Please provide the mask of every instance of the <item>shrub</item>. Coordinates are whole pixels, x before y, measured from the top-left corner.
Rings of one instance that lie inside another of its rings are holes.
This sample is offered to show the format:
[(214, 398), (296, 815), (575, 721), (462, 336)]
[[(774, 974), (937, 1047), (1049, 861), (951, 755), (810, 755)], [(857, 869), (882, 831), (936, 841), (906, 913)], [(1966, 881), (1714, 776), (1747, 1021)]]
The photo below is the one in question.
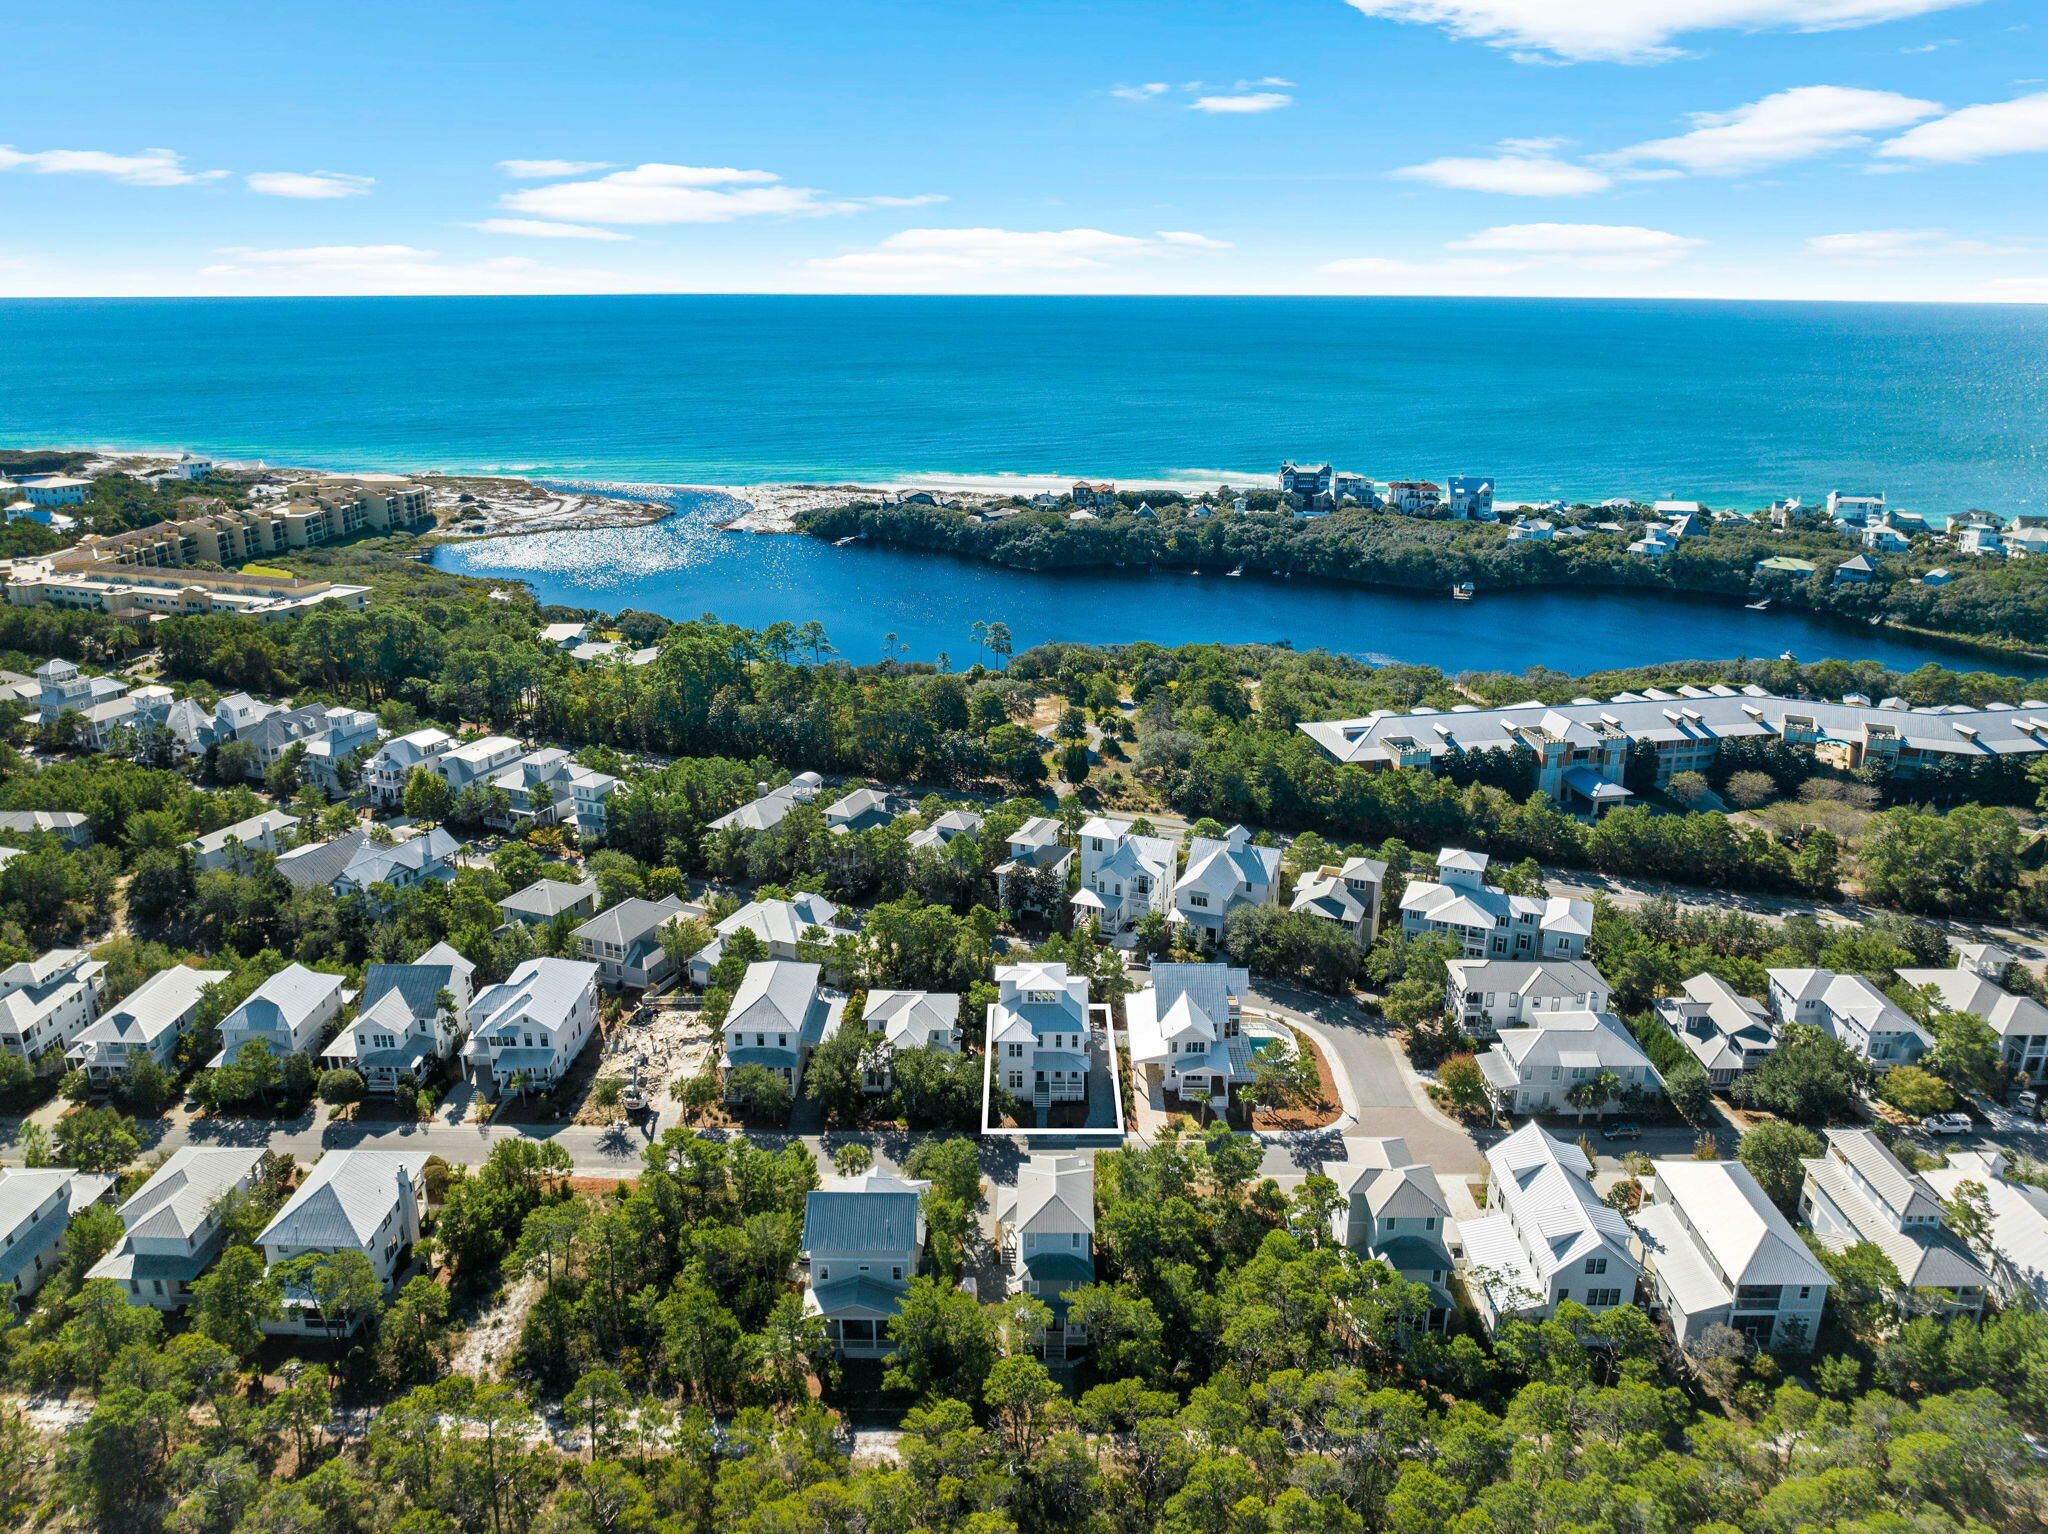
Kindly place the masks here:
[(1947, 1111), (1955, 1102), (1954, 1094), (1948, 1085), (1936, 1076), (1916, 1066), (1902, 1065), (1887, 1072), (1878, 1083), (1877, 1094), (1881, 1100), (1903, 1112), (1918, 1117)]

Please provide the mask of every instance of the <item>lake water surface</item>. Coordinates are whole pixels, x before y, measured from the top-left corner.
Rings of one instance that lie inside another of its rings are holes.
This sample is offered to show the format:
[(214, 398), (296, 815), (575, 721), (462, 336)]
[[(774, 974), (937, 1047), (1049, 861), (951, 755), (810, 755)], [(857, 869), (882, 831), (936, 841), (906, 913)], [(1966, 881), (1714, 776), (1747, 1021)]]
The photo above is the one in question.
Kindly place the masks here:
[(1775, 656), (1788, 649), (1801, 659), (1870, 659), (1905, 670), (1930, 661), (1963, 669), (2021, 670), (2006, 660), (1785, 611), (1752, 612), (1733, 600), (1681, 599), (1635, 592), (1541, 590), (1488, 593), (1468, 604), (1444, 595), (1305, 580), (1114, 570), (1038, 573), (866, 543), (839, 547), (803, 536), (726, 533), (717, 526), (742, 508), (720, 495), (604, 485), (606, 493), (672, 501), (680, 510), (664, 522), (629, 529), (532, 535), (441, 546), (435, 563), (458, 573), (524, 580), (544, 602), (614, 611), (632, 608), (681, 619), (709, 614), (750, 627), (817, 619), (847, 659), (880, 660), (891, 634), (904, 658), (930, 660), (945, 652), (957, 666), (977, 658), (970, 626), (978, 621), (1007, 623), (1018, 651), (1042, 641), (1190, 643), (1291, 642), (1375, 660), (1431, 664), (1449, 672), (1547, 667), (1575, 674), (1672, 660)]

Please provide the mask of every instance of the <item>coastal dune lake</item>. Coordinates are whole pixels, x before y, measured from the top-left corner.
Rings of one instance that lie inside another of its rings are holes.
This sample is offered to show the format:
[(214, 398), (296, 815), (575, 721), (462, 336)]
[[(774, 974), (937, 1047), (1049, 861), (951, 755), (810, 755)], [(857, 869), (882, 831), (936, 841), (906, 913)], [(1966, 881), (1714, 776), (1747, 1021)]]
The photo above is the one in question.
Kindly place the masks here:
[[(1021, 298), (662, 296), (0, 301), (0, 445), (175, 449), (322, 469), (481, 472), (642, 487), (845, 481), (934, 483), (1004, 474), (1267, 484), (1281, 459), (1325, 461), (1381, 479), (1491, 474), (1503, 500), (1671, 497), (1755, 509), (1777, 496), (1876, 491), (1927, 514), (2048, 512), (2048, 306), (1409, 298)], [(700, 506), (654, 529), (499, 541), (442, 556), (454, 568), (524, 577), (553, 600), (754, 622), (818, 617), (848, 655), (872, 659), (892, 631), (912, 656), (970, 656), (969, 622), (1007, 621), (1020, 645), (1039, 639), (1272, 640), (1465, 668), (1549, 665), (1573, 672), (1664, 659), (1748, 654), (1868, 657), (1909, 665), (1959, 652), (1741, 606), (1592, 592), (1486, 593), (1469, 606), (1422, 594), (1136, 571), (1040, 576), (864, 547), (833, 551), (801, 538), (720, 536)]]
[(489, 539), (439, 548), (435, 563), (456, 573), (527, 581), (543, 602), (616, 611), (630, 607), (680, 619), (709, 614), (750, 627), (818, 619), (841, 654), (860, 663), (880, 659), (892, 634), (902, 657), (929, 660), (945, 651), (956, 666), (979, 658), (969, 628), (976, 621), (1007, 623), (1018, 650), (1040, 641), (1222, 643), (1289, 641), (1380, 661), (1425, 662), (1450, 672), (1543, 666), (1575, 674), (1669, 660), (1779, 655), (1871, 659), (1902, 670), (1928, 663), (2011, 672), (2012, 662), (1786, 612), (1752, 612), (1735, 601), (1662, 597), (1633, 592), (1551, 590), (1485, 593), (1469, 604), (1437, 594), (1294, 579), (1120, 570), (1038, 573), (868, 544), (838, 547), (805, 536), (725, 533), (717, 525), (742, 509), (725, 495), (609, 485), (577, 486), (676, 505), (676, 515), (645, 527)]

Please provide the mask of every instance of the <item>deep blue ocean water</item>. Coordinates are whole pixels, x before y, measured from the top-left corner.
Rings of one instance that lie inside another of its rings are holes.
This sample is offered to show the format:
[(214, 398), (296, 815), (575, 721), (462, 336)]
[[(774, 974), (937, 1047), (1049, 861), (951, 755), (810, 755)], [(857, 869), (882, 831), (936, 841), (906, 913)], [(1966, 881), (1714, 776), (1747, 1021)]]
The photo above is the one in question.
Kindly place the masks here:
[[(0, 444), (173, 448), (317, 467), (514, 472), (565, 480), (674, 485), (1013, 473), (1139, 478), (1269, 475), (1281, 458), (1329, 460), (1378, 478), (1491, 473), (1507, 498), (1671, 496), (1753, 507), (1777, 495), (1872, 489), (1927, 513), (2048, 511), (2048, 307), (1434, 299), (655, 297), (0, 301)], [(963, 653), (967, 621), (1002, 617), (1024, 638), (1280, 638), (1451, 666), (1591, 665), (1778, 650), (1919, 659), (1936, 652), (1776, 615), (1585, 594), (1504, 595), (1459, 608), (1433, 598), (1263, 582), (1117, 575), (1038, 577), (874, 550), (823, 551), (796, 539), (709, 537), (684, 520), (656, 530), (502, 542), (456, 556), (467, 568), (510, 567), (566, 600), (746, 619), (821, 617), (852, 654), (894, 630), (916, 654)]]

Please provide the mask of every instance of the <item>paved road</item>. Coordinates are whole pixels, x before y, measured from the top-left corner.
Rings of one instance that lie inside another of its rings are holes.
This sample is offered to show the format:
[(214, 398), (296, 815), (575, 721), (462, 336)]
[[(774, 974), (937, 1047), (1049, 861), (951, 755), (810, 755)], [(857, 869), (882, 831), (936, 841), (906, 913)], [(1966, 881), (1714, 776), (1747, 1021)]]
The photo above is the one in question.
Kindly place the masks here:
[[(1732, 910), (1778, 923), (1793, 915), (1809, 915), (1831, 926), (1856, 926), (1881, 912), (1852, 900), (1829, 904), (1803, 897), (1752, 894), (1701, 889), (1697, 887), (1620, 878), (1578, 869), (1545, 868), (1544, 881), (1553, 894), (1591, 899), (1601, 895), (1621, 906), (1639, 906), (1657, 898), (1669, 898), (1680, 906), (1719, 912)], [(1954, 943), (1995, 942), (2012, 950), (2035, 968), (2048, 958), (2048, 930), (1993, 921), (1917, 917), (1919, 923), (1939, 930)]]

